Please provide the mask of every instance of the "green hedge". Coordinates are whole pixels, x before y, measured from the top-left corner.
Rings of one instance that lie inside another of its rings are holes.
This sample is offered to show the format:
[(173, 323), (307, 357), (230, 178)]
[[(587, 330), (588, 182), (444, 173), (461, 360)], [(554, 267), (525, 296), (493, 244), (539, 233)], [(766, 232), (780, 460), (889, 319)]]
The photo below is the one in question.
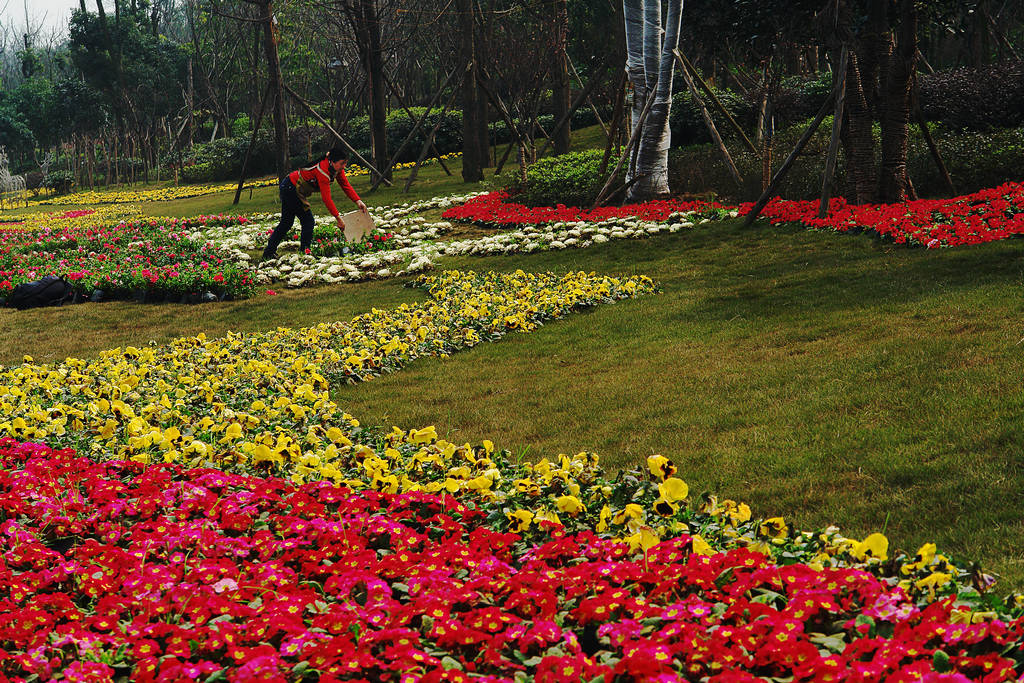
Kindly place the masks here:
[[(694, 102), (688, 90), (673, 95), (669, 118), (673, 146), (682, 146), (712, 141), (700, 110)], [(756, 111), (753, 104), (731, 90), (726, 89), (712, 88), (719, 100), (734, 119), (747, 131), (754, 130)], [(734, 134), (726, 119), (702, 92), (702, 98), (708, 107), (719, 133), (726, 139), (731, 139)]]
[[(959, 132), (934, 124), (929, 128), (938, 145), (958, 193), (967, 193), (1024, 178), (1024, 128), (1003, 129), (986, 132)], [(671, 149), (669, 158), (671, 187), (675, 193), (700, 194), (711, 192), (742, 200), (754, 200), (761, 192), (761, 161), (737, 144), (728, 145), (730, 153), (744, 179), (743, 190), (738, 190), (716, 147), (710, 144)], [(832, 119), (828, 116), (793, 165), (779, 188), (778, 194), (788, 199), (813, 199), (820, 196), (823, 165), (830, 138)], [(908, 150), (908, 172), (918, 194), (924, 197), (949, 195), (918, 127), (912, 126)], [(807, 121), (778, 132), (774, 139), (773, 170), (777, 170), (806, 128)], [(848, 190), (844, 155), (840, 149), (833, 188), (834, 194), (843, 194)]]
[[(195, 183), (235, 180), (239, 177), (251, 134), (240, 129), (247, 118), (240, 114), (235, 120), (234, 137), (217, 139), (211, 142), (195, 144), (190, 152), (184, 156), (181, 177), (184, 182)], [(315, 124), (293, 127), (289, 132), (290, 168), (300, 167), (318, 158), (336, 144), (335, 139), (320, 126)], [(258, 134), (246, 175), (256, 176), (274, 173), (276, 156), (273, 130), (265, 127)], [(403, 110), (392, 111), (387, 118), (388, 155), (393, 155), (425, 111), (426, 107), (412, 107), (412, 118)], [(462, 116), (460, 111), (448, 111), (434, 138), (435, 147), (443, 154), (462, 151)], [(369, 120), (366, 115), (350, 120), (344, 133), (346, 140), (367, 159), (371, 158)], [(399, 158), (398, 162), (416, 161), (429, 132), (441, 117), (441, 109), (434, 109)], [(513, 139), (503, 120), (489, 124), (491, 142), (506, 144)], [(597, 121), (592, 111), (580, 109), (574, 114), (571, 125), (576, 128), (592, 125)], [(552, 115), (540, 115), (540, 123), (550, 132), (554, 122)], [(166, 164), (177, 160), (169, 156), (161, 161)]]
[(530, 206), (552, 206), (560, 204), (571, 206), (588, 206), (592, 204), (603, 183), (598, 173), (603, 156), (603, 149), (590, 149), (557, 156), (542, 158), (529, 167), (525, 184), (511, 183), (507, 189), (516, 195), (515, 200)]

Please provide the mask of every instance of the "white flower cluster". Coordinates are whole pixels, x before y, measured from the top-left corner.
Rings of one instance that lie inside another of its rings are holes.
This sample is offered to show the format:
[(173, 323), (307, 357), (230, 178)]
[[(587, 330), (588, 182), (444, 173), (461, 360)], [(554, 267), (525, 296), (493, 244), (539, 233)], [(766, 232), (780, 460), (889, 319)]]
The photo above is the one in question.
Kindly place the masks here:
[(460, 195), (454, 195), (437, 197), (422, 201), (384, 207), (375, 207), (372, 211), (376, 216), (378, 212), (383, 219), (388, 220), (402, 217), (411, 214), (438, 208), (444, 209), (463, 204), (476, 197), (488, 193), (485, 191)]
[[(262, 284), (283, 283), (291, 288), (320, 283), (350, 282), (418, 273), (432, 268), (439, 256), (514, 254), (554, 249), (582, 248), (622, 239), (641, 239), (664, 233), (674, 233), (711, 220), (707, 218), (697, 220), (692, 212), (675, 212), (664, 221), (651, 221), (628, 217), (614, 218), (599, 222), (569, 221), (524, 226), (508, 232), (499, 232), (479, 238), (445, 242), (438, 239), (454, 228), (449, 221), (429, 222), (417, 213), (437, 208), (446, 208), (465, 202), (481, 193), (441, 197), (418, 202), (371, 209), (377, 227), (393, 234), (397, 248), (381, 252), (328, 257), (316, 257), (297, 253), (298, 241), (282, 242), (283, 253), (277, 260), (256, 264), (257, 277)], [(209, 228), (198, 235), (228, 249), (236, 260), (247, 264), (251, 259), (248, 253), (262, 249), (278, 218), (270, 214), (244, 225), (227, 228)], [(333, 225), (333, 217), (318, 217), (317, 224)]]
[[(514, 231), (501, 233), (478, 239), (438, 244), (439, 253), (446, 255), (486, 255), (524, 253), (552, 249), (583, 248), (617, 239), (640, 239), (663, 233), (673, 233), (693, 226), (690, 213), (673, 213), (665, 222), (647, 221), (635, 218), (614, 218), (599, 222), (574, 221), (524, 226)], [(708, 222), (705, 218), (700, 223)]]
[[(257, 271), (257, 279), (264, 284), (282, 282), (289, 287), (300, 287), (318, 283), (330, 283), (351, 282), (417, 272), (427, 269), (433, 264), (418, 258), (418, 249), (399, 249), (366, 255), (338, 257), (318, 257), (295, 253), (287, 253), (274, 260), (260, 265)], [(404, 268), (395, 267), (411, 259), (410, 263)]]

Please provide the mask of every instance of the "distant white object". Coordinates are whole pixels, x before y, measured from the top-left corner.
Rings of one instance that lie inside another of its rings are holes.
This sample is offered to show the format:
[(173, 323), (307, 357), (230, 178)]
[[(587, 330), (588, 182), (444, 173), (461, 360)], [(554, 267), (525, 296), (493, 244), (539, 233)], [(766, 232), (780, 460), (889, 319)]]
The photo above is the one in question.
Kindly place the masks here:
[(11, 175), (9, 169), (9, 163), (5, 148), (0, 145), (0, 204), (4, 201), (6, 194), (13, 193), (12, 203), (22, 198), (27, 203), (27, 198), (24, 194), (26, 190), (26, 182), (24, 176), (20, 175)]
[(350, 242), (358, 242), (366, 235), (373, 231), (375, 227), (373, 220), (368, 214), (364, 213), (360, 210), (355, 210), (341, 215), (345, 225), (344, 232), (346, 240)]

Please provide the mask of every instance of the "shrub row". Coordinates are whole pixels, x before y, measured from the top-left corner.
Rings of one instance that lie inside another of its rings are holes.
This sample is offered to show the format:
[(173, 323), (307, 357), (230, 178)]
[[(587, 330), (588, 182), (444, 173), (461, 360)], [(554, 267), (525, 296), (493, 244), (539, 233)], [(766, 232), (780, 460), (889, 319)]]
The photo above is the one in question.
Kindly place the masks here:
[[(1019, 106), (1024, 99), (1024, 64), (1007, 62), (978, 68), (960, 68), (919, 76), (921, 108), (929, 121), (943, 124), (947, 128), (960, 131), (983, 131), (1024, 126), (1024, 107)], [(832, 87), (831, 72), (822, 72), (812, 78), (785, 78), (780, 87), (773, 106), (776, 129), (783, 129), (812, 117), (826, 99)], [(686, 89), (678, 80), (670, 117), (673, 145), (682, 146), (711, 141), (700, 112)], [(726, 88), (712, 88), (725, 108), (748, 132), (755, 129), (761, 95), (753, 90), (743, 95)], [(734, 136), (722, 115), (712, 108), (713, 118), (721, 134), (728, 139)]]
[[(182, 166), (181, 175), (183, 182), (196, 183), (238, 179), (250, 137), (245, 132), (235, 137), (220, 139), (195, 145)], [(291, 129), (289, 136), (289, 154), (292, 167), (301, 166), (336, 145), (334, 138), (320, 126), (303, 126)], [(388, 153), (396, 152), (425, 111), (425, 107), (412, 107), (410, 116), (403, 110), (392, 111), (387, 118)], [(271, 130), (263, 130), (258, 134), (248, 166), (247, 174), (254, 177), (275, 172), (274, 136)], [(448, 111), (434, 136), (435, 147), (443, 154), (462, 151), (462, 115), (460, 111)], [(371, 151), (369, 117), (363, 116), (351, 119), (344, 134), (347, 141), (365, 157), (370, 159)], [(441, 110), (435, 110), (427, 118), (398, 159), (400, 163), (415, 162), (430, 132), (441, 117)], [(489, 124), (491, 143), (506, 144), (515, 139), (503, 120)], [(592, 111), (580, 109), (574, 114), (571, 125), (576, 128), (594, 125), (597, 121)], [(555, 122), (551, 115), (540, 115), (539, 124), (550, 132)], [(164, 159), (165, 164), (176, 160)]]
[[(598, 174), (603, 156), (603, 149), (590, 149), (559, 156), (543, 157), (529, 167), (525, 184), (514, 182), (508, 189), (516, 195), (516, 201), (529, 206), (552, 206), (560, 204), (570, 206), (590, 206), (604, 182)], [(608, 165), (613, 166), (615, 161), (613, 158)]]
[[(952, 178), (957, 192), (968, 193), (1022, 178), (1020, 169), (1024, 167), (1024, 128), (999, 129), (986, 132), (953, 130), (940, 126), (930, 126), (931, 130)], [(673, 191), (680, 193), (705, 193), (711, 191), (746, 200), (755, 199), (761, 192), (762, 161), (738, 145), (729, 145), (730, 152), (744, 180), (743, 188), (737, 187), (714, 144), (701, 144), (673, 149), (670, 153), (670, 178)], [(791, 199), (812, 199), (820, 196), (823, 161), (827, 152), (831, 127), (831, 117), (827, 117), (779, 186), (778, 195)], [(918, 127), (911, 126), (908, 152), (908, 172), (918, 194), (923, 197), (948, 195), (948, 191)], [(778, 132), (774, 139), (773, 169), (777, 170), (806, 127), (806, 121)], [(834, 182), (833, 195), (847, 194), (847, 179), (845, 160), (840, 149)]]

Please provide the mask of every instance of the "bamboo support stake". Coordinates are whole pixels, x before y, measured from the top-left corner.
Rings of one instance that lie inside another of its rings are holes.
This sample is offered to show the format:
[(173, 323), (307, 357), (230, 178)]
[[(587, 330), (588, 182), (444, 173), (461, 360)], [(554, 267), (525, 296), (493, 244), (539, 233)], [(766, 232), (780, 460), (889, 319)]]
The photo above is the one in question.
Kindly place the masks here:
[(255, 143), (256, 137), (260, 129), (265, 110), (265, 106), (273, 88), (268, 84), (261, 101), (257, 117), (243, 161), (240, 177), (233, 201), (233, 206), (238, 204), (246, 175), (246, 171)]
[[(405, 103), (404, 99), (397, 88), (385, 72), (384, 77), (385, 83), (398, 100), (399, 104), (406, 113), (411, 121), (414, 119), (413, 113)], [(447, 86), (448, 82), (457, 69), (456, 68), (449, 76), (429, 104), (426, 112), (410, 133), (407, 140), (411, 137), (429, 114), (440, 94)], [(432, 144), (431, 149), (448, 177), (452, 175), (452, 173), (444, 162), (442, 155), (436, 144)], [(388, 165), (390, 169), (397, 159), (398, 153), (397, 151)]]
[(774, 176), (771, 182), (752, 208), (744, 223), (744, 227), (749, 227), (754, 221), (764, 208), (780, 183), (799, 154), (809, 141), (829, 111), (836, 93), (834, 89), (820, 109), (792, 151)]
[(914, 89), (912, 93), (914, 114), (916, 122), (920, 129), (928, 147), (931, 155), (938, 169), (943, 177), (944, 182), (950, 195), (956, 194), (953, 182), (935, 141), (927, 127), (927, 122), (920, 106), (918, 95), (917, 81), (915, 75), (914, 82)]
[[(300, 96), (291, 89), (287, 84), (283, 84), (284, 90), (290, 95), (311, 114), (351, 152), (368, 170), (380, 176), (384, 175), (369, 162), (364, 158), (318, 113)], [(383, 181), (390, 186), (394, 184), (385, 178)]]
[[(587, 100), (605, 71), (607, 64), (607, 60), (601, 64), (600, 70), (591, 79), (583, 91), (579, 94), (567, 113), (558, 121), (553, 130), (552, 136), (556, 135), (569, 121), (577, 109)], [(547, 135), (542, 126), (538, 122), (538, 126), (545, 137), (546, 141), (537, 152), (538, 157), (543, 155), (551, 143), (551, 137)], [(606, 136), (609, 132), (605, 129)]]
[(675, 56), (680, 63), (682, 74), (693, 99), (701, 112), (708, 130), (719, 150), (738, 188), (742, 190), (743, 180), (721, 137), (716, 128), (710, 113), (700, 97), (692, 77), (681, 57), (681, 53), (674, 51)]
[(603, 177), (606, 171), (615, 141), (619, 134), (619, 130), (624, 113), (625, 88), (627, 72), (623, 69), (617, 84), (616, 95), (616, 99), (613, 110), (613, 115), (610, 127), (607, 143), (598, 173), (598, 177)]
[(828, 214), (832, 182), (837, 158), (845, 99), (847, 67), (848, 59), (848, 46), (844, 44), (841, 51), (836, 78), (836, 93), (832, 134), (823, 174), (821, 198), (819, 206), (818, 217), (823, 218)]
[(613, 182), (615, 177), (621, 168), (627, 156), (630, 156), (630, 150), (638, 143), (639, 137), (643, 127), (644, 122), (650, 110), (656, 95), (657, 89), (657, 80), (652, 87), (648, 98), (626, 145), (621, 154), (615, 167), (595, 199), (594, 203), (591, 208), (592, 210), (600, 205)]
[(730, 125), (741, 137), (748, 148), (753, 154), (758, 155), (759, 151), (740, 126), (724, 106), (715, 94), (712, 89), (705, 81), (683, 53), (679, 49), (674, 49), (673, 52), (684, 71), (689, 70), (692, 75), (716, 106), (719, 111), (726, 119)]
[[(592, 98), (588, 95), (586, 99), (588, 104), (593, 112), (598, 123), (601, 127), (607, 137), (609, 133), (608, 127), (604, 122)], [(585, 87), (583, 82), (571, 59), (567, 56), (567, 61), (573, 75), (583, 88)], [(600, 70), (603, 74), (606, 65), (607, 59), (602, 64)]]
[[(455, 68), (448, 76), (442, 85), (437, 91), (427, 107), (425, 112), (417, 121), (413, 128), (407, 135), (388, 163), (388, 169), (392, 168), (401, 154), (412, 140), (415, 135), (429, 116), (431, 111), (442, 93), (459, 69)], [(370, 192), (375, 191), (384, 177), (380, 174), (371, 186)], [(440, 154), (433, 142), (431, 146), (437, 154), (440, 160)], [(441, 161), (442, 165), (448, 175), (453, 175)]]
[(425, 158), (430, 147), (433, 143), (434, 138), (448, 111), (454, 102), (459, 90), (455, 88), (442, 111), (440, 116), (428, 135), (416, 163), (412, 169), (404, 187), (403, 193), (408, 193), (422, 163)]

